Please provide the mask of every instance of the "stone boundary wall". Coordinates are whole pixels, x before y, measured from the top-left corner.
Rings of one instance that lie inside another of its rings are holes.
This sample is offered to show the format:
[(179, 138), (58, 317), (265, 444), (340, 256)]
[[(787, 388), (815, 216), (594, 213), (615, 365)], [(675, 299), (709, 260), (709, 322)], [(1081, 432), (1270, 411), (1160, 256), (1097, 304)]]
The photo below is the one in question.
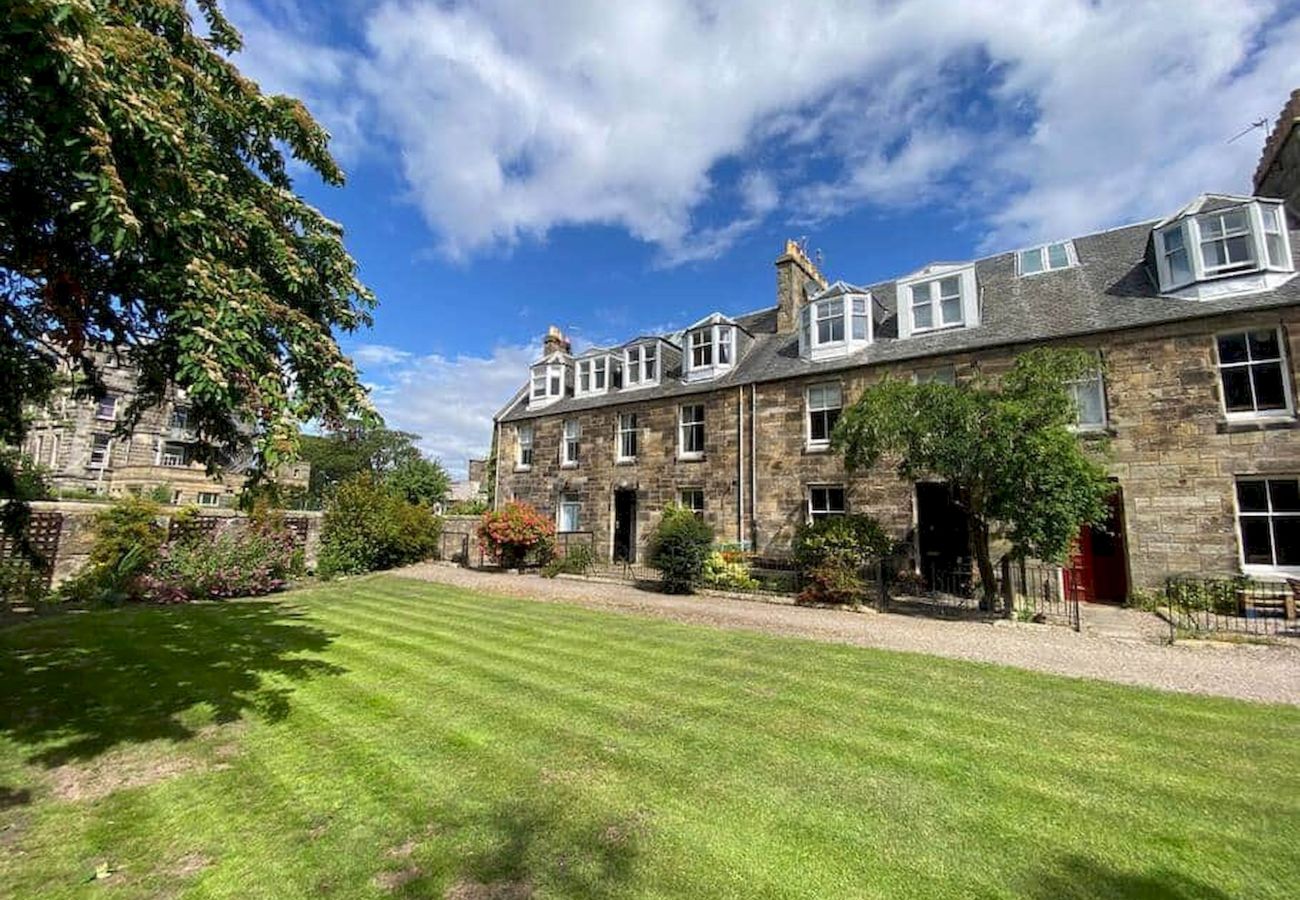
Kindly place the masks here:
[[(78, 572), (87, 563), (94, 538), (94, 522), (96, 514), (108, 508), (110, 504), (72, 501), (36, 501), (31, 503), (33, 526), (40, 522), (37, 549), (47, 553), (53, 549), (53, 563), (49, 570), (49, 585), (54, 588)], [(284, 511), (286, 523), (295, 536), (296, 543), (303, 548), (307, 569), (314, 569), (319, 555), (322, 513), (313, 511)], [(198, 510), (199, 527), (206, 531), (213, 531), (227, 527), (237, 527), (247, 520), (247, 515), (238, 511), (218, 508)], [(165, 507), (161, 516), (170, 535), (172, 531), (172, 516), (180, 510)], [(0, 546), (0, 558), (11, 558), (15, 552), (7, 538)], [(57, 534), (53, 531), (57, 521)]]
[(482, 517), (478, 515), (448, 515), (442, 517), (442, 531), (440, 539), (439, 558), (472, 567), (482, 566), (485, 558), (476, 533)]

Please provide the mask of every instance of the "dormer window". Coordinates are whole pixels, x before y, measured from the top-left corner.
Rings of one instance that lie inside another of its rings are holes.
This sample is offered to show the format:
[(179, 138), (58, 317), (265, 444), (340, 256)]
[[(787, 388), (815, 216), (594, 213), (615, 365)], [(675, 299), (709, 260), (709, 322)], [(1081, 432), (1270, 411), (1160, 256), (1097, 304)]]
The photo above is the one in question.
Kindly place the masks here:
[(606, 353), (577, 360), (576, 367), (575, 396), (586, 396), (606, 393), (609, 389), (621, 387), (621, 378), (622, 368), (621, 359), (613, 357)]
[(629, 346), (624, 354), (624, 379), (625, 387), (630, 388), (657, 384), (659, 380), (659, 349), (657, 343), (649, 343)]
[(555, 356), (533, 366), (531, 373), (529, 400), (529, 406), (534, 408), (551, 404), (564, 397), (566, 390), (566, 364), (561, 357)]
[(948, 264), (936, 264), (897, 282), (899, 313), (899, 337), (905, 338), (932, 331), (975, 326), (979, 324), (979, 315), (975, 271), (972, 265)]
[(1054, 243), (1019, 251), (1017, 255), (1018, 275), (1027, 276), (1068, 268), (1078, 264), (1072, 241)]
[(720, 315), (714, 315), (688, 330), (685, 357), (685, 377), (687, 381), (695, 381), (715, 377), (732, 368), (736, 358), (736, 325)]
[[(1261, 199), (1202, 197), (1154, 232), (1155, 256), (1161, 290), (1171, 292), (1203, 282), (1211, 283), (1187, 289), (1183, 294), (1200, 298), (1269, 288), (1277, 285), (1277, 276), (1270, 273), (1290, 273), (1293, 267), (1285, 222), (1280, 203)], [(1202, 212), (1211, 202), (1219, 203), (1219, 208)], [(1234, 205), (1222, 205), (1233, 200), (1241, 200)]]
[(813, 298), (800, 311), (800, 352), (805, 358), (818, 359), (840, 356), (869, 343), (872, 338), (872, 325), (869, 314), (869, 295), (840, 281)]

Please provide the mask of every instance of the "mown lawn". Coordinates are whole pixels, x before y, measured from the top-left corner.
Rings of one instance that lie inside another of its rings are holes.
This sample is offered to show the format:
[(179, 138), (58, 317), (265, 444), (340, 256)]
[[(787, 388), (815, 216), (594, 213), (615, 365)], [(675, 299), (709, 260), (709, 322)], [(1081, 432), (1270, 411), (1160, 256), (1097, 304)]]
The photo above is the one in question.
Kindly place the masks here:
[(489, 596), (379, 576), (260, 601), (70, 615), (0, 629), (0, 896), (445, 897), (902, 897), (1159, 898), (1294, 897), (1300, 881), (1300, 709), (1165, 694), (973, 664), (708, 629)]

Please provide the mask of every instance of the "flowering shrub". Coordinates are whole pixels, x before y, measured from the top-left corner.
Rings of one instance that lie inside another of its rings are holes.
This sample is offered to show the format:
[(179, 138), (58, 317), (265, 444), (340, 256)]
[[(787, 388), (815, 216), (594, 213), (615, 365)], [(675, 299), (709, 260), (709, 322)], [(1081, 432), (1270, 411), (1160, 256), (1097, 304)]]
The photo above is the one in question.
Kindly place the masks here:
[(484, 513), (478, 529), (479, 539), (488, 552), (499, 565), (508, 568), (519, 568), (531, 555), (541, 565), (549, 561), (554, 542), (555, 524), (527, 503), (516, 501), (507, 504), (502, 510)]
[(724, 590), (755, 590), (759, 584), (749, 573), (748, 566), (743, 562), (744, 556), (740, 551), (715, 549), (705, 559), (701, 575), (701, 583), (707, 586)]
[(301, 565), (299, 553), (295, 550), (293, 534), (278, 519), (251, 520), (246, 527), (231, 527), (214, 534), (195, 531), (164, 547), (149, 573), (141, 578), (144, 591), (150, 600), (166, 603), (260, 595), (279, 590)]
[(874, 518), (866, 515), (846, 515), (829, 518), (802, 526), (796, 534), (793, 546), (793, 557), (804, 576), (805, 586), (798, 598), (801, 603), (857, 604), (866, 593), (866, 585), (861, 576), (863, 568), (883, 558), (893, 551), (893, 540)]

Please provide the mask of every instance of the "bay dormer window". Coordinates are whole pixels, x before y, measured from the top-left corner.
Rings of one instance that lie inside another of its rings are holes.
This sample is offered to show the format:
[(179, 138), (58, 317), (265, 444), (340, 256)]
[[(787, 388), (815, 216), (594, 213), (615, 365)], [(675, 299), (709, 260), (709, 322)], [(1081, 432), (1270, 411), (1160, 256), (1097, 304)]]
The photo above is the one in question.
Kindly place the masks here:
[(660, 371), (660, 356), (658, 342), (631, 345), (624, 352), (624, 387), (628, 389), (659, 384)]
[(719, 314), (715, 314), (688, 329), (687, 334), (684, 361), (685, 380), (690, 381), (704, 380), (716, 377), (728, 371), (734, 366), (737, 353), (737, 327), (734, 322)]
[(561, 356), (555, 355), (535, 364), (531, 370), (529, 401), (529, 408), (536, 408), (549, 405), (565, 397), (567, 382), (567, 364)]
[(1282, 203), (1259, 198), (1202, 197), (1154, 230), (1153, 241), (1157, 275), (1162, 292), (1199, 299), (1271, 289), (1287, 279), (1294, 270)]
[(870, 343), (873, 338), (873, 325), (870, 315), (870, 294), (839, 281), (812, 298), (800, 311), (800, 354), (807, 359), (821, 359), (843, 356)]
[(899, 326), (900, 339), (935, 331), (977, 326), (979, 317), (974, 266), (934, 265), (898, 282)]

